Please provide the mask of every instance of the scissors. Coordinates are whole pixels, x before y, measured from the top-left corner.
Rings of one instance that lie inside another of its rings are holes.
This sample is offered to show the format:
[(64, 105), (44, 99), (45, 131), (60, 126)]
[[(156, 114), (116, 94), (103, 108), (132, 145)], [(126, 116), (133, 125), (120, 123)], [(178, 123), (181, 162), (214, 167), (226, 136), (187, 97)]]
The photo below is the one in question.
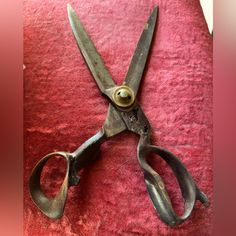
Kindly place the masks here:
[[(209, 205), (209, 201), (207, 197), (198, 187), (182, 162), (173, 154), (169, 151), (159, 146), (152, 145), (150, 140), (151, 134), (151, 126), (136, 98), (145, 66), (148, 56), (158, 16), (158, 7), (156, 6), (150, 16), (144, 28), (131, 61), (125, 80), (121, 86), (117, 86), (112, 79), (94, 45), (72, 7), (68, 3), (68, 15), (70, 24), (77, 44), (101, 92), (109, 100), (109, 106), (107, 116), (102, 127), (96, 134), (86, 141), (73, 152), (53, 152), (43, 157), (35, 166), (30, 177), (29, 184), (30, 193), (33, 201), (40, 210), (48, 217), (54, 219), (60, 218), (63, 214), (67, 196), (68, 188), (79, 184), (80, 178), (78, 172), (96, 160), (99, 156), (101, 143), (126, 130), (130, 131), (140, 136), (137, 151), (137, 158), (143, 172), (147, 190), (158, 215), (163, 222), (171, 226), (178, 225), (185, 221), (190, 215), (193, 209), (196, 200), (198, 200), (207, 207)], [(152, 168), (147, 159), (152, 152), (160, 157), (169, 165), (178, 181), (184, 201), (184, 213), (181, 215), (176, 214), (161, 176)], [(62, 184), (56, 196), (48, 199), (42, 190), (40, 183), (40, 179), (43, 168), (47, 161), (56, 156), (60, 156), (66, 159), (67, 165), (66, 173)]]

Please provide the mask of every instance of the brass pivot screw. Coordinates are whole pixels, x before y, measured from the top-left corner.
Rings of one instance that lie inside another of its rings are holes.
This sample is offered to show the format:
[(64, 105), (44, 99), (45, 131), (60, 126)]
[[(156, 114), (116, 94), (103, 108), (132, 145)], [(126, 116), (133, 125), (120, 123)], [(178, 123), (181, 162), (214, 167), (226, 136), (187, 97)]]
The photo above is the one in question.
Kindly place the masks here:
[(134, 94), (133, 92), (128, 86), (122, 85), (115, 90), (113, 94), (113, 99), (116, 105), (117, 105), (124, 108), (129, 107), (134, 103), (135, 97), (134, 99)]

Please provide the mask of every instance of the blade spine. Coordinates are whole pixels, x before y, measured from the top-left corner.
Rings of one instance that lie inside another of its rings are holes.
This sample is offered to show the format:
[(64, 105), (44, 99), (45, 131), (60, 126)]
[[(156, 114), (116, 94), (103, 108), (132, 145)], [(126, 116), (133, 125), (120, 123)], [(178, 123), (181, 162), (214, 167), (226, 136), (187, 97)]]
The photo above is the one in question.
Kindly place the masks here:
[[(82, 43), (81, 39), (77, 36), (76, 37), (77, 33), (76, 31), (76, 35), (73, 28), (72, 29), (73, 33), (76, 40), (76, 42), (78, 47), (81, 52), (82, 56), (83, 56), (86, 63), (88, 67), (91, 72), (92, 75), (94, 76), (93, 70), (94, 72), (94, 67), (93, 65), (91, 66), (89, 66), (93, 63), (87, 62), (90, 61), (89, 56), (85, 49), (83, 49), (85, 48), (80, 46), (84, 44)], [(99, 79), (98, 82), (96, 79), (96, 84), (97, 82), (99, 88), (103, 93), (104, 91), (104, 87)]]
[[(145, 28), (144, 28), (139, 39), (137, 44), (133, 55), (130, 62), (128, 70), (123, 83), (131, 87), (132, 87), (134, 83), (135, 85), (137, 80), (136, 78), (132, 78), (132, 75), (136, 73), (135, 72), (137, 69), (138, 62), (140, 57), (137, 59), (137, 52), (140, 48), (141, 43), (142, 39), (144, 36), (145, 32)], [(156, 27), (156, 23), (158, 16), (159, 11), (158, 10), (158, 6), (154, 7), (154, 8), (145, 25), (153, 19), (150, 18), (155, 17), (155, 19), (153, 22), (152, 30), (149, 33), (151, 32), (151, 36), (150, 43), (148, 40), (148, 47), (147, 54), (144, 64), (141, 69), (142, 70), (140, 73), (139, 83), (136, 85), (139, 87), (141, 80), (146, 64), (153, 39), (154, 33)], [(143, 50), (147, 47), (145, 44), (142, 48), (141, 53), (138, 53), (138, 55), (141, 55)], [(137, 92), (138, 92), (138, 88), (136, 88), (137, 91), (134, 91), (136, 97)], [(146, 36), (147, 38), (148, 34), (148, 32)], [(134, 61), (137, 60), (136, 62)]]
[[(70, 24), (75, 40), (80, 51), (83, 56), (85, 61), (89, 68), (99, 88), (102, 92), (103, 93), (105, 93), (105, 90), (116, 86), (115, 82), (113, 81), (111, 76), (105, 65), (105, 64), (101, 58), (101, 57), (90, 37), (87, 33), (82, 23), (79, 19), (74, 10), (71, 6), (72, 5), (68, 4), (68, 16)], [(89, 41), (89, 47), (92, 47), (93, 51), (93, 52), (99, 60), (100, 66), (104, 72), (104, 78), (106, 78), (106, 83), (104, 84), (98, 76), (99, 73), (92, 62), (96, 60), (93, 57), (92, 61), (89, 54), (87, 51), (83, 41), (79, 35), (80, 31), (83, 33), (82, 39), (83, 37)], [(76, 24), (78, 22), (79, 26)]]

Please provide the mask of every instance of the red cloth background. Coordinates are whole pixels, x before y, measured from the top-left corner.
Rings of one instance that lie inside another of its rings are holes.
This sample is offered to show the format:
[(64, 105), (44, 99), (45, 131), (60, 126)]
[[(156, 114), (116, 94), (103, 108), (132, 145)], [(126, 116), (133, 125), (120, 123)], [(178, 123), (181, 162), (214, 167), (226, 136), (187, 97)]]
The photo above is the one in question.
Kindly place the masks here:
[[(102, 97), (78, 49), (69, 24), (66, 5), (68, 1), (24, 0), (24, 63), (26, 67), (24, 71), (24, 171), (24, 236), (47, 235), (69, 236), (80, 235), (189, 235), (211, 235), (212, 223), (212, 206), (206, 210), (199, 202), (189, 219), (183, 224), (172, 229), (161, 222), (154, 209), (147, 193), (142, 172), (136, 158), (137, 136), (126, 131), (103, 144), (100, 159), (81, 174), (81, 184), (70, 188), (64, 215), (60, 220), (51, 220), (44, 216), (31, 201), (28, 190), (28, 180), (33, 167), (42, 156), (56, 150), (72, 151), (99, 130), (105, 119), (108, 106), (107, 100)], [(84, 24), (102, 57), (114, 80), (120, 84), (123, 80), (144, 25), (154, 6), (158, 4), (160, 9), (159, 24), (154, 40), (146, 75), (143, 79), (139, 100), (153, 128), (152, 142), (161, 145), (174, 153), (183, 161), (201, 189), (206, 193), (212, 202), (212, 39), (208, 31), (198, 0), (175, 0), (171, 1), (153, 0), (140, 1), (128, 0), (101, 1), (97, 0), (71, 0), (70, 2)], [(181, 212), (182, 199), (172, 173), (164, 163), (155, 159), (152, 163), (159, 174), (163, 175), (176, 209)], [(64, 163), (54, 161), (45, 169), (44, 175), (52, 181), (45, 183), (46, 192), (54, 195), (62, 178)]]

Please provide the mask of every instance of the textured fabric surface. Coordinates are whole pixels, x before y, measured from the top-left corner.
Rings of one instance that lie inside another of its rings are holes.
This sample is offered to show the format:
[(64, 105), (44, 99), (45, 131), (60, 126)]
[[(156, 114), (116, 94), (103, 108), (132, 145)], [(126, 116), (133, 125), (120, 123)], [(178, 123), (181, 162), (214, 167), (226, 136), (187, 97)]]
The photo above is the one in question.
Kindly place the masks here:
[[(39, 159), (48, 153), (57, 150), (73, 151), (81, 144), (100, 129), (105, 119), (108, 106), (107, 100), (102, 97), (78, 49), (69, 24), (66, 5), (68, 1), (24, 0), (24, 63), (26, 67), (24, 71), (24, 236), (48, 235), (58, 236), (115, 235), (211, 235), (212, 223), (212, 204), (207, 210), (198, 202), (190, 218), (183, 224), (172, 229), (161, 222), (153, 207), (145, 186), (143, 175), (136, 157), (136, 150), (138, 139), (136, 135), (125, 132), (113, 138), (102, 145), (100, 158), (81, 173), (81, 181), (79, 185), (69, 189), (68, 198), (63, 217), (58, 220), (48, 219), (36, 208), (29, 196), (28, 181), (32, 169)], [(147, 0), (143, 1), (127, 0), (74, 0), (70, 2), (84, 24), (102, 57), (115, 82), (120, 84), (123, 80), (144, 25), (154, 6), (159, 4), (159, 26), (156, 31), (151, 54), (139, 96), (140, 103), (153, 128), (152, 142), (168, 149), (179, 157), (183, 161), (198, 185), (208, 196), (212, 203), (212, 49), (212, 39), (209, 34), (198, 0)], [(157, 172), (163, 176), (174, 205), (177, 211), (181, 213), (183, 206), (180, 191), (173, 174), (166, 165), (154, 155), (151, 162)], [(55, 194), (63, 176), (65, 165), (64, 161), (56, 160), (48, 164), (44, 171), (44, 187), (47, 194)]]

